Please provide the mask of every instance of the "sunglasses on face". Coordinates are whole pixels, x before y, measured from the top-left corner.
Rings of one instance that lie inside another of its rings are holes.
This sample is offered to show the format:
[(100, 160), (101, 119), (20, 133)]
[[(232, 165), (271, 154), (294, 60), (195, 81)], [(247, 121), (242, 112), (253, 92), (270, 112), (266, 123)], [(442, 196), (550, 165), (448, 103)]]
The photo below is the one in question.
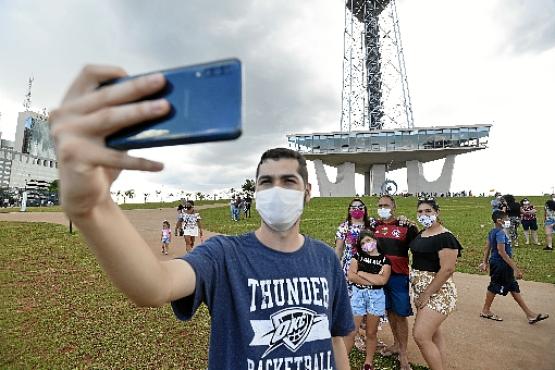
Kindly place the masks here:
[(350, 206), (349, 209), (352, 210), (364, 210), (367, 208), (363, 205), (359, 205), (357, 206)]

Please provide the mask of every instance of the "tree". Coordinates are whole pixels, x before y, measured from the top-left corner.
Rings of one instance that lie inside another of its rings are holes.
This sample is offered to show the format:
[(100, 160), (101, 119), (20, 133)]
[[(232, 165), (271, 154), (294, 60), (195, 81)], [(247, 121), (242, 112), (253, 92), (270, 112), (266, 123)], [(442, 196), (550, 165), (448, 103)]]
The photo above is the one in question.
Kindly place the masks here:
[(148, 196), (151, 194), (148, 193), (143, 193), (144, 197), (144, 203), (146, 204)]
[(51, 193), (58, 193), (59, 191), (59, 180), (57, 179), (49, 183), (48, 191)]
[(186, 200), (190, 200), (189, 199), (192, 195), (193, 194), (189, 192), (185, 194), (186, 196)]
[(195, 194), (196, 200), (202, 200), (204, 197), (204, 195), (200, 192), (198, 192)]
[(246, 194), (253, 195), (255, 191), (255, 181), (252, 179), (246, 179), (244, 184), (242, 185), (242, 189)]
[(129, 189), (124, 192), (124, 203), (125, 205), (126, 197), (127, 197), (131, 199), (134, 198), (135, 192), (135, 190), (133, 189)]
[(162, 202), (162, 197), (161, 195), (162, 191), (160, 190), (156, 190), (155, 192), (159, 197), (160, 195), (160, 202)]

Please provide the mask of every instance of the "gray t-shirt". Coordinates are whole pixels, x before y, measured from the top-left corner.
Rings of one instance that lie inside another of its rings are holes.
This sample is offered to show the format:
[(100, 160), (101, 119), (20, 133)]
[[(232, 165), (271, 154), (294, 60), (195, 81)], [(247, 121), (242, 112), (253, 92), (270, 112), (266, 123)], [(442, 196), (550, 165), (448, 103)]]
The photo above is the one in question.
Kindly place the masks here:
[(191, 264), (196, 274), (196, 289), (193, 295), (171, 302), (174, 313), (180, 320), (190, 320), (201, 303), (205, 303), (211, 314), (211, 331), (209, 355), (209, 369), (316, 369), (335, 369), (331, 336), (345, 336), (355, 329), (345, 280), (333, 249), (321, 242), (305, 236), (305, 242), (298, 251), (286, 253), (273, 250), (259, 242), (254, 233), (238, 236), (217, 236), (211, 238), (182, 258)]

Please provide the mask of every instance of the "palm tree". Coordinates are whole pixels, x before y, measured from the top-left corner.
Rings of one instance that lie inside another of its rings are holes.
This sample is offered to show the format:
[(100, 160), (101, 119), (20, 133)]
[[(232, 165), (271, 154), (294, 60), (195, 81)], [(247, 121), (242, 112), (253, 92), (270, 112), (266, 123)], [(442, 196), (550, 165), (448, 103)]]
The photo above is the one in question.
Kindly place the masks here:
[(125, 198), (126, 200), (125, 196), (131, 199), (134, 198), (135, 193), (134, 189), (130, 189), (126, 191), (125, 190), (124, 202), (125, 204)]
[(160, 190), (156, 190), (155, 192), (159, 197), (160, 195), (160, 202), (162, 202), (162, 197), (161, 195), (162, 191)]
[(145, 205), (147, 203), (147, 199), (150, 194), (148, 193), (143, 193), (144, 197), (144, 201)]

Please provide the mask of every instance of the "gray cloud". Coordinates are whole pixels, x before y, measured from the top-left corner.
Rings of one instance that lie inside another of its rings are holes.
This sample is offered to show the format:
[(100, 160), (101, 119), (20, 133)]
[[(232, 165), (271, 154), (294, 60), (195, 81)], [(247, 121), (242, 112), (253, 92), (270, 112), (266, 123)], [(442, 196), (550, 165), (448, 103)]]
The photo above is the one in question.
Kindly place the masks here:
[(496, 11), (497, 16), (496, 20), (501, 28), (506, 29), (506, 38), (502, 50), (513, 53), (538, 53), (555, 47), (555, 0), (538, 0), (534, 1), (514, 0), (503, 0), (498, 3)]
[[(252, 178), (260, 154), (269, 147), (286, 145), (285, 134), (293, 132), (319, 131), (338, 127), (340, 108), (340, 77), (335, 81), (336, 88), (330, 89), (330, 80), (323, 79), (317, 67), (326, 55), (332, 54), (340, 62), (342, 49), (329, 50), (329, 24), (319, 24), (314, 17), (329, 17), (329, 13), (320, 15), (316, 0), (302, 4), (298, 2), (235, 1), (172, 1), (154, 2), (125, 0), (121, 1), (75, 2), (65, 0), (49, 5), (36, 1), (11, 5), (0, 19), (1, 42), (21, 54), (10, 61), (3, 60), (3, 69), (18, 71), (16, 75), (3, 74), (0, 80), (3, 89), (24, 93), (27, 76), (35, 71), (35, 101), (45, 101), (51, 106), (57, 104), (63, 93), (60, 86), (66, 86), (84, 63), (97, 62), (124, 65), (132, 74), (234, 56), (243, 60), (245, 73), (246, 110), (242, 138), (233, 142), (194, 145), (189, 148), (177, 147), (164, 151), (168, 170), (152, 181), (178, 185), (184, 181), (206, 192), (217, 185), (242, 183), (246, 177)], [(46, 66), (37, 67), (38, 57), (23, 58), (47, 49)], [(311, 42), (303, 35), (316, 25), (323, 29)], [(339, 24), (342, 28), (342, 15), (338, 12)], [(148, 157), (160, 157), (151, 150)], [(341, 37), (341, 27), (333, 33)]]

